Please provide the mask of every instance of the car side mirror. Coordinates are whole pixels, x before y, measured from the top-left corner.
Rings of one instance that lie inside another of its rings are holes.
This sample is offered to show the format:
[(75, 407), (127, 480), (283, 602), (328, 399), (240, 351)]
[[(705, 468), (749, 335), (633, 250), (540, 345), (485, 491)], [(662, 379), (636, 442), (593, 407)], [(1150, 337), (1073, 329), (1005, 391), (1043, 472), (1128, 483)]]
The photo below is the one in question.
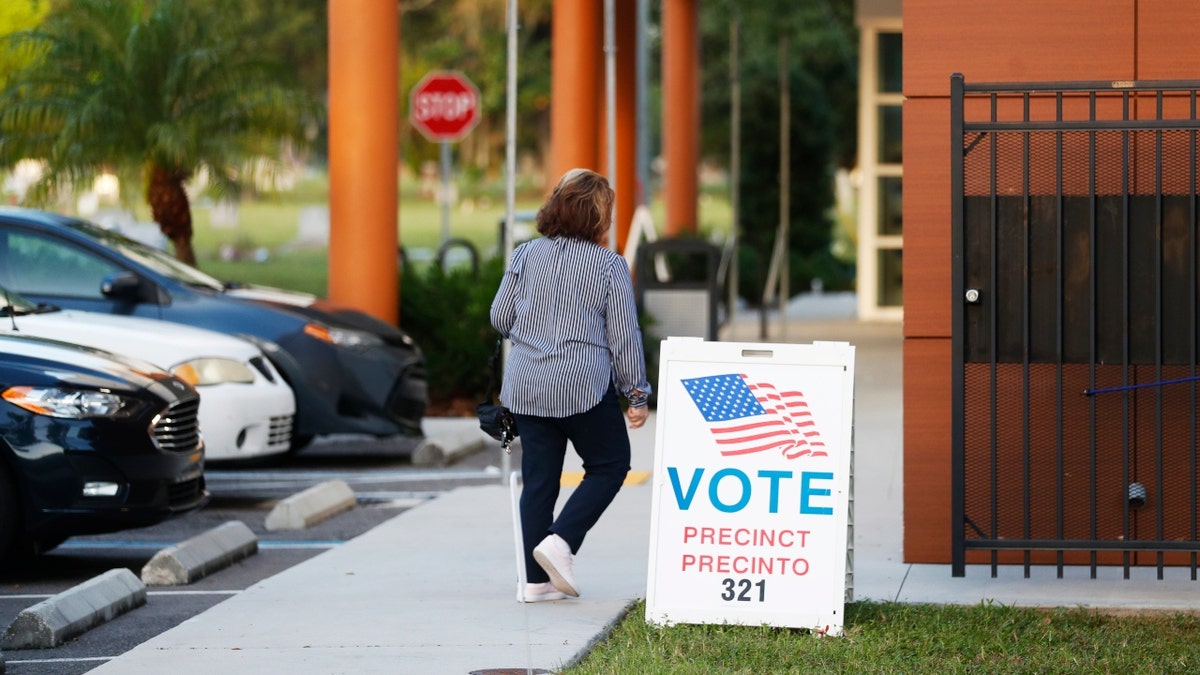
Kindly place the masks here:
[(134, 273), (126, 271), (111, 274), (104, 277), (101, 282), (100, 289), (103, 295), (110, 298), (135, 301), (139, 300), (141, 283), (138, 277)]

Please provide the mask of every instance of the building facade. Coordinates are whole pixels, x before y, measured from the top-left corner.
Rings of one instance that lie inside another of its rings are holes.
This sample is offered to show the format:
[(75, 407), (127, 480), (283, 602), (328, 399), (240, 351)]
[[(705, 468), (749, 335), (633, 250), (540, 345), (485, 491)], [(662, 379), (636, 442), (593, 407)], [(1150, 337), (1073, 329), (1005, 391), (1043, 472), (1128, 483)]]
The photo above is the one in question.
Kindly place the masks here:
[[(951, 75), (960, 72), (968, 82), (1125, 81), (1196, 79), (1200, 60), (1200, 41), (1195, 39), (1200, 4), (1185, 0), (1142, 2), (1135, 0), (1004, 0), (982, 3), (947, 0), (906, 0), (901, 4), (860, 0), (858, 8), (863, 34), (862, 152), (879, 148), (888, 123), (878, 109), (893, 102), (879, 84), (888, 77), (878, 62), (882, 31), (903, 27), (902, 123), (903, 172), (865, 157), (861, 232), (880, 232), (890, 189), (878, 185), (894, 171), (903, 175), (904, 467), (904, 555), (906, 562), (951, 563), (953, 433), (952, 412), (958, 403), (952, 393), (954, 283), (952, 278)], [(880, 250), (892, 240), (877, 234), (862, 237)], [(869, 249), (860, 253), (860, 264), (872, 255)]]

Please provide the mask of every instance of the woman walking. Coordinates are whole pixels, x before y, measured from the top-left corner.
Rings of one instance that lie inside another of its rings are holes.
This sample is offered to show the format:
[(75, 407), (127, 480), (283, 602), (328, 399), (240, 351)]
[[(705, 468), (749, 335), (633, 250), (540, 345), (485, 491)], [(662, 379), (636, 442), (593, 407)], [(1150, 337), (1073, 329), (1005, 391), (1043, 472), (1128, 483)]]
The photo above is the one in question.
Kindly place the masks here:
[[(491, 307), (490, 320), (496, 330), (512, 342), (499, 399), (514, 412), (521, 438), (523, 488), (520, 500), (520, 516), (525, 550), (526, 586), (518, 591), (518, 602), (538, 602), (580, 595), (573, 571), (574, 555), (620, 489), (630, 468), (630, 447), (619, 396), (629, 403), (624, 415), (631, 430), (643, 426), (648, 414), (647, 401), (650, 392), (630, 273), (624, 258), (602, 245), (612, 224), (614, 193), (604, 176), (586, 169), (574, 169), (563, 175), (536, 216), (537, 230), (543, 236), (516, 247)], [(584, 478), (555, 519), (554, 515), (568, 440), (583, 461)]]

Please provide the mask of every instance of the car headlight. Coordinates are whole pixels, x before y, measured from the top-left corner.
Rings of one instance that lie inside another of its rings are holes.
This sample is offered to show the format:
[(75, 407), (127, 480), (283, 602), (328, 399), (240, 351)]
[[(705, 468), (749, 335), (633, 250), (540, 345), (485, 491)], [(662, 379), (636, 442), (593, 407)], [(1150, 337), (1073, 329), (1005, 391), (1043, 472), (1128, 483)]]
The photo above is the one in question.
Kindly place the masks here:
[(15, 386), (7, 389), (2, 393), (3, 399), (33, 413), (54, 417), (74, 419), (97, 418), (122, 418), (134, 415), (143, 405), (140, 401), (109, 392), (90, 390), (80, 390), (52, 387)]
[(304, 333), (310, 336), (328, 343), (347, 348), (370, 346), (382, 344), (382, 339), (373, 334), (360, 331), (326, 326), (321, 324), (309, 323), (304, 326)]
[(208, 357), (195, 359), (183, 363), (170, 368), (173, 374), (195, 387), (199, 387), (227, 383), (251, 383), (255, 380), (253, 373), (248, 366), (240, 362), (229, 359)]

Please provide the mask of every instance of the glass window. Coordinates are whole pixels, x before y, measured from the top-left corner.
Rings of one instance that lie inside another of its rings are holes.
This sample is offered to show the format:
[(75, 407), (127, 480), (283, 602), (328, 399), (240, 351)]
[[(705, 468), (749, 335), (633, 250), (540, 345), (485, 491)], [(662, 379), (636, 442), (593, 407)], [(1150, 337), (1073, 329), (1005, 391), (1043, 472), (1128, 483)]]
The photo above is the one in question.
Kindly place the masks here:
[(102, 279), (109, 274), (121, 271), (117, 267), (82, 250), (63, 242), (34, 235), (15, 232), (10, 232), (7, 238), (8, 254), (5, 258), (6, 282), (17, 292), (32, 295), (49, 295), (99, 299), (103, 298), (100, 288)]
[(880, 105), (879, 110), (878, 121), (879, 137), (878, 162), (888, 164), (902, 164), (902, 109), (900, 105)]
[(103, 243), (110, 248), (164, 276), (184, 284), (200, 288), (207, 287), (220, 292), (223, 287), (222, 283), (197, 269), (180, 262), (164, 251), (141, 243), (86, 221), (70, 221), (70, 226)]
[(903, 253), (901, 249), (879, 249), (878, 254), (878, 305), (886, 307), (898, 307), (903, 305), (902, 280), (903, 275), (902, 264)]
[(902, 235), (902, 181), (901, 177), (887, 176), (878, 178), (878, 223), (877, 232), (881, 235)]
[(877, 45), (878, 63), (878, 84), (880, 92), (891, 93), (902, 93), (902, 33), (879, 33)]

